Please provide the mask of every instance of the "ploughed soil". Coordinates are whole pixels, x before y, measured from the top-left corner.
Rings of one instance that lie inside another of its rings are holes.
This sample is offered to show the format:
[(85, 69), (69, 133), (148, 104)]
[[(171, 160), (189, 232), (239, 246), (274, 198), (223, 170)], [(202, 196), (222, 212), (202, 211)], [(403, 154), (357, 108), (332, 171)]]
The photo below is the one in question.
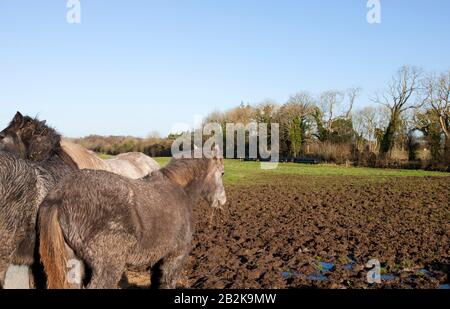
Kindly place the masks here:
[[(448, 288), (450, 259), (450, 177), (403, 177), (375, 178), (363, 177), (282, 175), (259, 180), (250, 185), (232, 185), (227, 187), (228, 203), (223, 211), (214, 211), (203, 204), (196, 209), (196, 227), (192, 252), (184, 268), (179, 286), (189, 288), (419, 288)], [(129, 287), (144, 287), (150, 284), (147, 274), (129, 272), (128, 277)], [(375, 273), (379, 270), (381, 283), (368, 283), (367, 275)], [(379, 261), (379, 268), (374, 264), (365, 266), (372, 259)]]

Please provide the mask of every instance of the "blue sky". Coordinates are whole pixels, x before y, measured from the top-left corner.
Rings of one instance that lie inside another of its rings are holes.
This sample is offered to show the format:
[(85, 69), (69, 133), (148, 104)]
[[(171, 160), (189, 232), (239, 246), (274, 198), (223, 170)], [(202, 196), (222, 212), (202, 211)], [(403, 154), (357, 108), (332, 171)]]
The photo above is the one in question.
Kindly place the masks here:
[(0, 126), (4, 127), (17, 110), (46, 119), (62, 133), (72, 137), (90, 134), (112, 134), (144, 136), (155, 130), (167, 134), (176, 122), (192, 123), (195, 115), (205, 115), (214, 110), (223, 110), (238, 105), (241, 101), (254, 103), (270, 98), (282, 103), (293, 93), (304, 89), (315, 93), (328, 89), (343, 89), (359, 85), (364, 89), (358, 105), (372, 104), (369, 99), (376, 90), (384, 88), (397, 68), (404, 64), (418, 65), (429, 71), (442, 71), (450, 68), (450, 0), (415, 1), (397, 0), (382, 0), (382, 23), (374, 26), (366, 22), (366, 0), (316, 0), (312, 1), (288, 0), (167, 0), (155, 1), (81, 0), (81, 24), (66, 23), (67, 0), (0, 0)]

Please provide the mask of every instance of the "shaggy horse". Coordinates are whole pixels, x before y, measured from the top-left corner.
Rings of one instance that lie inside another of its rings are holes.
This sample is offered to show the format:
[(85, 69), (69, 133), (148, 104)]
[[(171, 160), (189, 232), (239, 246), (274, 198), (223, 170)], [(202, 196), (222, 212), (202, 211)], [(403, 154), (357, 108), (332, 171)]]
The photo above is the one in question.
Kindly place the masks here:
[[(3, 136), (0, 148), (16, 154), (20, 157), (39, 162), (45, 160), (48, 154), (39, 152), (35, 150), (28, 153), (25, 153), (27, 147), (31, 147), (26, 143), (33, 138), (35, 145), (31, 146), (35, 148), (40, 148), (39, 151), (45, 151), (57, 146), (62, 156), (66, 156), (66, 159), (74, 162), (79, 169), (83, 169), (106, 170), (129, 178), (136, 179), (142, 178), (161, 167), (155, 160), (144, 154), (136, 152), (122, 154), (109, 159), (103, 160), (90, 151), (81, 146), (61, 138), (57, 141), (58, 145), (50, 145), (51, 141), (39, 138), (38, 134), (45, 134), (45, 129), (42, 133), (32, 130), (28, 130), (21, 133), (17, 131), (23, 129), (12, 123), (0, 133), (0, 137)], [(16, 118), (24, 117), (18, 112)], [(45, 126), (45, 121), (41, 121), (41, 125)]]
[(121, 154), (112, 158), (104, 160), (100, 158), (90, 151), (79, 145), (73, 143), (65, 139), (62, 139), (61, 146), (64, 151), (77, 165), (79, 169), (83, 169), (104, 170), (133, 179), (143, 178), (152, 172), (159, 169), (160, 165), (155, 160), (144, 154), (136, 152)]
[(27, 117), (23, 117), (19, 112), (8, 127), (0, 133), (0, 266), (0, 287), (5, 287), (5, 281), (6, 271), (10, 265), (25, 265), (25, 274), (22, 282), (17, 282), (11, 286), (25, 288), (29, 286), (29, 268), (34, 262), (34, 251), (36, 239), (36, 219), (39, 206), (49, 190), (64, 176), (76, 170), (76, 165), (59, 149), (60, 135), (40, 121)]
[[(160, 168), (159, 164), (151, 158), (141, 153), (126, 153), (107, 160), (100, 159), (93, 153), (81, 146), (62, 139), (60, 135), (46, 125), (45, 121), (33, 119), (18, 112), (7, 128), (0, 132), (0, 150), (14, 154), (20, 158), (36, 164), (44, 169), (51, 169), (53, 174), (56, 164), (54, 158), (58, 158), (63, 161), (73, 169), (102, 169), (134, 179), (141, 178)], [(4, 274), (0, 274), (0, 285), (9, 288), (27, 288), (29, 279), (29, 266), (10, 265), (6, 279)], [(10, 189), (5, 182), (6, 177), (12, 177), (16, 169), (8, 176), (9, 170), (16, 166), (21, 166), (23, 175), (27, 175), (23, 166), (9, 156), (0, 160), (3, 166), (1, 170), (3, 174), (0, 178), (4, 190)], [(11, 210), (4, 210), (12, 205), (4, 195), (0, 199), (0, 207), (4, 213)], [(20, 181), (24, 181), (19, 173), (16, 178)], [(32, 189), (28, 192), (31, 196)], [(16, 183), (19, 187), (21, 183)]]
[(204, 198), (212, 207), (219, 207), (225, 204), (226, 198), (222, 177), (224, 172), (223, 159), (219, 157), (219, 149), (214, 149), (212, 159), (172, 159), (167, 166), (141, 180), (131, 180), (108, 172), (87, 170), (77, 172), (63, 179), (48, 195), (42, 204), (39, 215), (40, 246), (39, 251), (46, 273), (49, 288), (66, 288), (81, 287), (81, 281), (72, 286), (66, 268), (76, 260), (90, 270), (91, 276), (87, 288), (116, 288), (127, 266), (135, 270), (147, 270), (158, 264), (161, 275), (159, 285), (163, 288), (174, 288), (189, 250), (193, 232), (192, 210), (200, 198)]

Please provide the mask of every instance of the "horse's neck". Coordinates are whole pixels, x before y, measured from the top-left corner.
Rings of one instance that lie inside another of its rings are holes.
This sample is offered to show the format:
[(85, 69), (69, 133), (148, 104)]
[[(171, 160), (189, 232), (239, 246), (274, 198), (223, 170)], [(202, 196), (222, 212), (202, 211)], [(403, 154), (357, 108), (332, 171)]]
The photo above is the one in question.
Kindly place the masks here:
[(203, 182), (203, 180), (198, 179), (196, 180), (194, 179), (183, 188), (189, 197), (190, 197), (194, 204), (195, 204), (199, 201), (201, 194)]
[(201, 196), (201, 191), (202, 191), (205, 179), (205, 173), (201, 172), (202, 173), (198, 173), (191, 176), (191, 179), (188, 180), (186, 184), (182, 185), (179, 184), (187, 194), (193, 202), (195, 204), (197, 203)]

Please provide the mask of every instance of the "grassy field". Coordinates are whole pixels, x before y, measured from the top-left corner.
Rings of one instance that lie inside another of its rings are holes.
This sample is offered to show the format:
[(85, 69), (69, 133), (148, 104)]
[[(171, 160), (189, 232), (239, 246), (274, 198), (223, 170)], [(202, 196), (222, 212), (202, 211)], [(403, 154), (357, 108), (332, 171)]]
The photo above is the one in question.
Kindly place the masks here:
[[(229, 184), (242, 183), (250, 184), (256, 182), (260, 182), (272, 175), (297, 175), (320, 176), (353, 176), (366, 177), (380, 179), (393, 176), (398, 177), (409, 177), (413, 176), (417, 177), (434, 176), (449, 177), (450, 173), (435, 172), (431, 171), (417, 170), (383, 169), (352, 167), (346, 167), (329, 164), (323, 164), (315, 165), (291, 163), (280, 163), (276, 169), (272, 170), (261, 170), (259, 162), (246, 162), (228, 159), (225, 162), (225, 183)], [(169, 158), (154, 158), (157, 162), (163, 166), (171, 159)]]
[(102, 159), (108, 159), (113, 157), (112, 155), (100, 153), (96, 153), (98, 154), (96, 155)]
[[(260, 183), (272, 175), (290, 175), (325, 176), (353, 176), (366, 177), (381, 180), (387, 177), (422, 177), (431, 176), (450, 177), (449, 173), (419, 170), (386, 169), (357, 167), (347, 167), (330, 164), (321, 164), (315, 165), (291, 163), (280, 163), (276, 169), (270, 170), (262, 170), (259, 162), (246, 162), (237, 160), (225, 159), (225, 184), (231, 184), (242, 183), (249, 184), (257, 182)], [(170, 157), (156, 157), (155, 159), (162, 167), (170, 161)], [(99, 153), (99, 157), (106, 159), (112, 156)]]

